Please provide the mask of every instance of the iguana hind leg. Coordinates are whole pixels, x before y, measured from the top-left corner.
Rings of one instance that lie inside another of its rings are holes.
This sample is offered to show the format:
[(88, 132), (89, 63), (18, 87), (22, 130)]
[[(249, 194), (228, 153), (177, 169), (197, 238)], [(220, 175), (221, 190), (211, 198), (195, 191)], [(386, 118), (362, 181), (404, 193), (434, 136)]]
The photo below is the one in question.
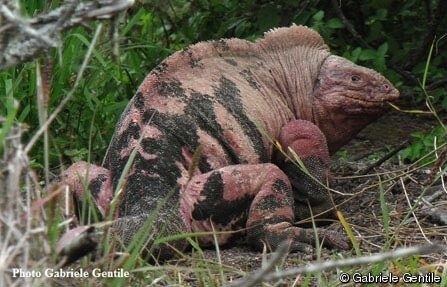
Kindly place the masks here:
[[(314, 244), (314, 230), (301, 228), (293, 226), (294, 218), (294, 201), (291, 186), (287, 176), (274, 164), (266, 163), (264, 164), (242, 165), (229, 166), (193, 177), (182, 192), (181, 199), (181, 209), (188, 226), (194, 231), (224, 231), (237, 230), (246, 231), (248, 241), (255, 249), (261, 249), (265, 244), (275, 250), (282, 241), (289, 241), (293, 251), (309, 251), (311, 248), (309, 244)], [(349, 248), (344, 238), (335, 233), (323, 230), (316, 230), (320, 240), (325, 240), (326, 245), (333, 247)], [(224, 243), (234, 234), (224, 233), (217, 233), (218, 244)], [(214, 242), (213, 235), (199, 237), (203, 244), (210, 244)]]

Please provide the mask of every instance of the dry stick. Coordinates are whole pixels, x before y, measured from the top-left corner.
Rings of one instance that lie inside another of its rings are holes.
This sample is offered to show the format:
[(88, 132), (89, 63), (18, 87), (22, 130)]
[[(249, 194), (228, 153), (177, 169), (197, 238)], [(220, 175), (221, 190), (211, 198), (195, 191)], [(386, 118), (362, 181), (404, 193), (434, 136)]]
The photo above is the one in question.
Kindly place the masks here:
[(393, 156), (401, 150), (406, 147), (409, 142), (409, 140), (406, 140), (385, 155), (374, 163), (364, 169), (357, 174), (360, 175), (364, 175), (368, 174), (371, 170), (379, 166), (387, 160)]
[(432, 190), (436, 190), (433, 194), (426, 196), (423, 197), (423, 199), (426, 203), (430, 203), (430, 204), (435, 200), (442, 196), (442, 195), (447, 194), (447, 192), (445, 189), (444, 191), (444, 186), (440, 185), (429, 188)]
[(447, 210), (444, 208), (440, 207), (436, 207), (429, 201), (432, 200), (436, 197), (446, 194), (446, 192), (442, 189), (441, 189), (434, 194), (428, 197), (422, 197), (421, 200), (420, 204), (424, 206), (425, 208), (421, 210), (423, 214), (429, 217), (431, 222), (435, 224), (442, 225), (447, 225)]
[(0, 70), (31, 60), (46, 52), (50, 49), (59, 45), (62, 37), (62, 32), (75, 26), (83, 25), (87, 20), (98, 19), (107, 19), (120, 12), (130, 7), (134, 4), (135, 0), (99, 0), (91, 1), (67, 0), (59, 7), (45, 14), (41, 14), (30, 19), (22, 18), (0, 1), (0, 14), (5, 20), (3, 25), (0, 25)]
[(49, 38), (48, 36), (41, 33), (27, 24), (25, 20), (20, 17), (12, 12), (6, 5), (0, 5), (0, 14), (8, 21), (18, 27), (23, 32), (29, 36), (40, 41), (47, 46), (51, 47), (55, 47), (56, 46), (56, 42)]
[(312, 263), (305, 266), (272, 273), (263, 272), (263, 278), (254, 282), (253, 279), (259, 277), (259, 273), (255, 273), (254, 275), (238, 280), (228, 285), (232, 287), (247, 287), (256, 285), (256, 283), (263, 281), (270, 281), (282, 279), (288, 277), (311, 273), (321, 272), (338, 268), (370, 264), (378, 263), (386, 261), (414, 255), (423, 255), (441, 252), (447, 252), (447, 248), (446, 245), (436, 243), (434, 244), (428, 244), (424, 245), (400, 248), (395, 250), (371, 255), (345, 259), (328, 261), (316, 263)]
[[(39, 125), (44, 124), (46, 120), (48, 112), (48, 102), (45, 98), (49, 95), (45, 95), (45, 91), (44, 86), (44, 82), (42, 78), (41, 71), (41, 67), (38, 61), (36, 63), (36, 86), (38, 115), (39, 121)], [(49, 177), (50, 179), (49, 172), (49, 148), (48, 129), (45, 128), (43, 138), (44, 146), (43, 150), (44, 156), (44, 168), (45, 184), (50, 184)]]
[(98, 25), (93, 38), (80, 69), (77, 75), (76, 80), (72, 88), (65, 98), (61, 102), (56, 108), (44, 124), (41, 125), (40, 129), (36, 132), (27, 145), (24, 149), (25, 153), (30, 153), (29, 152), (42, 134), (56, 117), (63, 109), (73, 95), (79, 84), (85, 70), (88, 62), (92, 54), (95, 45), (102, 29), (102, 23), (98, 24)]

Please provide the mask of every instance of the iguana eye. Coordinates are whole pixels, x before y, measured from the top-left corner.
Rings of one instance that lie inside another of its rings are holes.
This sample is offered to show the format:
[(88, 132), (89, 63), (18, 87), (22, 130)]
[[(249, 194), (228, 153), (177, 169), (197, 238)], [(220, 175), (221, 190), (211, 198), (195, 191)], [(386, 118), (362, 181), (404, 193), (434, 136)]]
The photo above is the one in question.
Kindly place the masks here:
[(354, 82), (359, 82), (361, 80), (360, 76), (356, 75), (352, 75), (351, 77), (351, 81)]

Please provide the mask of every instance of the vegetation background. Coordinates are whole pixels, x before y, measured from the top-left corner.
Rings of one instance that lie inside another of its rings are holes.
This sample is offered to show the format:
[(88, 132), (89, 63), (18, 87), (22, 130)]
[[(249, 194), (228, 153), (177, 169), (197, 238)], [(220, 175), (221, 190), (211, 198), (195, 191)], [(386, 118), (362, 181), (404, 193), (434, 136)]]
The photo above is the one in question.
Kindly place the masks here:
[[(227, 0), (223, 1), (203, 0), (189, 1), (177, 0), (161, 1), (139, 1), (119, 19), (119, 55), (113, 58), (111, 39), (109, 33), (102, 33), (86, 72), (72, 99), (50, 128), (50, 166), (57, 175), (61, 164), (65, 165), (77, 160), (90, 158), (91, 162), (101, 162), (119, 116), (139, 85), (150, 70), (172, 53), (196, 42), (214, 39), (235, 37), (254, 40), (271, 28), (290, 25), (294, 23), (306, 25), (319, 31), (334, 53), (381, 72), (402, 91), (403, 102), (410, 106), (424, 107), (427, 93), (440, 113), (447, 108), (447, 16), (447, 1), (430, 1), (426, 0), (400, 1), (386, 0), (364, 1), (252, 1)], [(76, 28), (65, 32), (61, 47), (53, 50), (40, 60), (43, 66), (52, 68), (50, 75), (51, 92), (48, 105), (50, 113), (71, 88), (89, 45), (97, 23), (90, 23), (88, 27)], [(35, 61), (0, 72), (0, 95), (9, 99), (0, 101), (0, 113), (5, 116), (14, 112), (17, 122), (26, 123), (29, 132), (25, 134), (25, 142), (39, 126), (36, 92)], [(20, 2), (23, 13), (30, 16), (59, 7), (62, 1), (45, 1), (32, 0)], [(37, 144), (30, 154), (35, 168), (43, 169), (43, 144)], [(424, 92), (422, 88), (422, 81), (430, 49), (433, 44), (433, 51)], [(407, 152), (407, 157), (413, 161), (423, 154), (422, 147), (414, 147), (413, 153)], [(19, 102), (17, 109), (7, 108), (12, 98)], [(437, 130), (439, 136), (443, 131)]]
[[(28, 153), (30, 165), (40, 179), (47, 170), (52, 172), (51, 178), (58, 175), (62, 169), (75, 161), (86, 160), (97, 163), (101, 162), (119, 117), (147, 73), (169, 55), (193, 43), (214, 39), (235, 37), (254, 40), (270, 29), (295, 23), (309, 26), (318, 31), (335, 54), (345, 57), (361, 65), (375, 69), (385, 75), (402, 93), (400, 106), (413, 111), (430, 108), (434, 117), (443, 117), (447, 108), (447, 1), (425, 0), (320, 1), (316, 0), (293, 1), (215, 0), (149, 0), (137, 1), (129, 10), (110, 21), (102, 21), (106, 26), (99, 38), (87, 67), (71, 99), (48, 129), (48, 149), (41, 138)], [(22, 138), (23, 143), (28, 142), (40, 126), (37, 93), (36, 64), (42, 67), (44, 84), (50, 91), (45, 103), (49, 115), (72, 89), (98, 23), (94, 21), (67, 31), (63, 34), (60, 47), (53, 49), (38, 59), (0, 71), (0, 116), (25, 126), (27, 131)], [(418, 160), (432, 149), (432, 140), (436, 136), (441, 143), (445, 141), (446, 131), (440, 119), (439, 126), (429, 134), (415, 131), (412, 144), (401, 152), (401, 157), (410, 162)], [(50, 1), (29, 0), (19, 1), (21, 13), (27, 18), (58, 8), (64, 2), (57, 0)], [(0, 133), (0, 146), (3, 151), (3, 140), (11, 127), (5, 120)], [(112, 35), (118, 27), (118, 54)]]

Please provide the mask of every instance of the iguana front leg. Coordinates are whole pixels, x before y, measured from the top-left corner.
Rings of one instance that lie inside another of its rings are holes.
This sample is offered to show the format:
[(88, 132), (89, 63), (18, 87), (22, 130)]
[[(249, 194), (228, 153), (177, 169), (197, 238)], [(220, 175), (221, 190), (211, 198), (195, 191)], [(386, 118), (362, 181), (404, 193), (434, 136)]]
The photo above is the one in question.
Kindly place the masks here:
[[(275, 164), (261, 164), (234, 165), (218, 169), (192, 178), (182, 192), (180, 206), (187, 226), (193, 231), (226, 231), (237, 230), (246, 231), (248, 243), (260, 251), (265, 244), (274, 250), (282, 241), (290, 241), (291, 251), (309, 251), (315, 242), (315, 230), (292, 226), (295, 219), (293, 193), (288, 177)], [(349, 248), (349, 244), (336, 232), (318, 229), (317, 234), (327, 247), (335, 247), (344, 249)], [(217, 233), (218, 244), (225, 243), (232, 234), (226, 233)], [(205, 244), (214, 242), (213, 235), (198, 238)]]
[[(283, 170), (288, 177), (292, 185), (296, 208), (295, 215), (297, 220), (305, 219), (317, 214), (324, 213), (321, 217), (326, 219), (335, 217), (331, 199), (326, 186), (330, 183), (331, 179), (329, 168), (329, 154), (326, 139), (324, 135), (317, 126), (308, 121), (302, 120), (294, 120), (283, 126), (279, 138), (279, 142), (287, 156), (282, 155), (278, 156), (277, 161), (278, 166)], [(305, 170), (294, 160), (294, 156), (290, 150), (292, 150), (297, 155), (304, 165)], [(310, 213), (309, 206), (312, 208), (312, 214)]]

